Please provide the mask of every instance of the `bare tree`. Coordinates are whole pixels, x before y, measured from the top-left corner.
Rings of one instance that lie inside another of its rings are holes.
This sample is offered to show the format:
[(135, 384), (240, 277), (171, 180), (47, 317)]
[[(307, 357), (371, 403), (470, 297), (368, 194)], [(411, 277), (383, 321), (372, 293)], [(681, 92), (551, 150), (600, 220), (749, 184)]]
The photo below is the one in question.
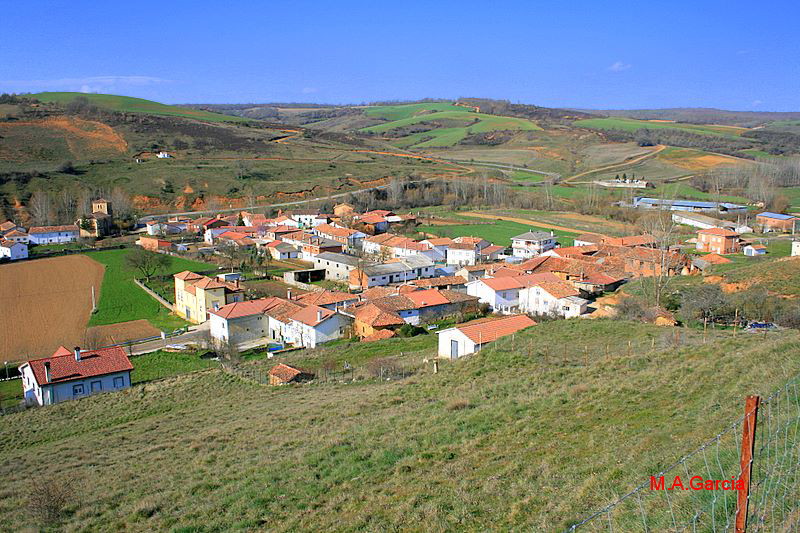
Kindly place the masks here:
[(33, 224), (39, 226), (51, 224), (53, 219), (53, 209), (52, 200), (50, 194), (44, 191), (38, 190), (32, 194), (28, 204), (28, 210), (31, 216)]
[(128, 253), (125, 259), (127, 266), (132, 269), (137, 270), (142, 277), (149, 281), (152, 276), (159, 272), (168, 268), (172, 261), (171, 257), (167, 255), (149, 251), (141, 248), (136, 248)]
[(652, 271), (651, 275), (642, 277), (642, 291), (645, 298), (651, 305), (660, 306), (662, 298), (665, 294), (675, 275), (680, 274), (681, 266), (681, 255), (670, 248), (676, 239), (676, 225), (672, 220), (670, 212), (660, 211), (648, 214), (639, 221), (640, 227), (645, 233), (653, 236), (656, 242), (655, 249), (651, 252), (653, 256)]

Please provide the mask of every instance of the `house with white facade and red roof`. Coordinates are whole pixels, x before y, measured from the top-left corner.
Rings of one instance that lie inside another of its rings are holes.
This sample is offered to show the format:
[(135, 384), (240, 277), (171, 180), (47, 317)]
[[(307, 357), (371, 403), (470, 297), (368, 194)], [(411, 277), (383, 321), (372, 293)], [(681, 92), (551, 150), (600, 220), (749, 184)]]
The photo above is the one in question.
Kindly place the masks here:
[(534, 320), (525, 315), (512, 315), (498, 318), (485, 318), (470, 322), (438, 332), (438, 357), (443, 358), (455, 359), (479, 351), (488, 343), (517, 332), (537, 324)]
[(81, 350), (78, 346), (71, 350), (62, 346), (52, 356), (30, 360), (20, 365), (19, 370), (21, 375), (26, 405), (49, 405), (98, 393), (123, 389), (131, 386), (130, 374), (133, 367), (123, 348), (117, 346), (93, 350)]

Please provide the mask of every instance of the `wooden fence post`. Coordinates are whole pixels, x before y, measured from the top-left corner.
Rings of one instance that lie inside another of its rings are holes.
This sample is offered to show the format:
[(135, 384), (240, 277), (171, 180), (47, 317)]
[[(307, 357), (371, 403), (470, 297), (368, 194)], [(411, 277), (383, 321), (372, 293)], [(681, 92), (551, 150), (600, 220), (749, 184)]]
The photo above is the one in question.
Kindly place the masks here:
[(755, 395), (751, 395), (746, 398), (741, 450), (740, 467), (740, 474), (739, 479), (743, 481), (744, 489), (737, 491), (737, 503), (735, 519), (735, 533), (745, 533), (747, 526), (747, 518), (751, 479), (752, 463), (755, 440), (755, 434), (757, 418), (757, 413), (760, 397)]

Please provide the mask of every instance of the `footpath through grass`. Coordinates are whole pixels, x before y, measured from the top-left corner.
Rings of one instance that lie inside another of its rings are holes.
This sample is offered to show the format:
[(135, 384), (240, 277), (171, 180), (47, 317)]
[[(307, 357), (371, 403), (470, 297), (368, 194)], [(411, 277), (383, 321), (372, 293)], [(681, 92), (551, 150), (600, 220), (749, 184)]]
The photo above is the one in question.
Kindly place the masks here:
[[(91, 316), (88, 326), (96, 326), (145, 319), (158, 328), (164, 331), (170, 331), (186, 324), (134, 283), (135, 271), (126, 266), (125, 259), (130, 250), (123, 249), (97, 252), (86, 255), (90, 258), (105, 265), (105, 270), (96, 313)], [(187, 270), (207, 270), (215, 265), (175, 257), (171, 257), (172, 261), (165, 274), (172, 274)]]

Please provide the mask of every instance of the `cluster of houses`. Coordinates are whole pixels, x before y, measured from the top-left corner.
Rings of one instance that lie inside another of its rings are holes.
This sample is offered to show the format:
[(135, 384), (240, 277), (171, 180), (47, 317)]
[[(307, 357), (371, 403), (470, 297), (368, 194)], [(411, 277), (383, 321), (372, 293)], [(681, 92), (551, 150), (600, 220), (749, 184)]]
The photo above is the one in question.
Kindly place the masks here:
[(99, 238), (108, 234), (112, 226), (113, 214), (111, 202), (105, 199), (101, 198), (92, 202), (92, 213), (81, 218), (75, 224), (67, 225), (22, 227), (9, 220), (0, 224), (0, 259), (12, 260), (26, 259), (29, 254), (29, 245), (67, 244), (78, 241), (81, 237)]
[[(357, 214), (349, 204), (339, 204), (330, 215), (308, 210), (281, 213), (272, 218), (247, 212), (198, 219), (180, 218), (149, 222), (138, 244), (153, 251), (175, 251), (177, 244), (164, 238), (171, 234), (192, 233), (208, 248), (250, 250), (277, 260), (302, 259), (312, 268), (285, 273), (284, 278), (291, 283), (300, 275), (338, 282), (340, 289), (332, 290), (300, 283), (304, 291), (288, 285), (285, 296), (249, 299), (237, 274), (222, 274), (212, 277), (186, 270), (174, 276), (174, 313), (194, 324), (208, 322), (210, 334), (218, 342), (245, 348), (269, 345), (310, 349), (340, 338), (357, 338), (365, 342), (390, 338), (423, 327), (438, 332), (438, 357), (455, 359), (479, 350), (488, 343), (536, 324), (536, 318), (543, 315), (568, 319), (588, 314), (592, 300), (601, 293), (613, 291), (630, 279), (643, 276), (691, 274), (699, 267), (697, 261), (675, 249), (663, 250), (651, 235), (612, 237), (596, 234), (579, 235), (572, 246), (561, 246), (553, 232), (531, 230), (511, 238), (511, 246), (499, 246), (479, 237), (430, 237), (416, 240), (392, 231), (397, 227), (415, 223), (415, 217), (381, 209)], [(130, 387), (131, 364), (120, 347), (89, 351), (61, 347), (50, 357), (28, 361), (20, 367), (27, 404), (49, 404), (102, 391)], [(767, 252), (764, 247), (741, 239), (743, 226), (680, 210), (678, 222), (699, 226), (695, 248), (712, 264), (716, 256), (743, 251), (750, 256)], [(74, 226), (27, 229), (8, 223), (0, 224), (0, 244), (5, 247), (31, 243), (70, 242), (79, 238), (81, 228)], [(755, 220), (763, 231), (794, 231), (795, 217), (763, 212)], [(270, 372), (270, 382), (276, 384), (302, 380), (306, 373), (286, 365), (276, 365)], [(436, 327), (444, 319), (457, 325), (443, 329)]]

